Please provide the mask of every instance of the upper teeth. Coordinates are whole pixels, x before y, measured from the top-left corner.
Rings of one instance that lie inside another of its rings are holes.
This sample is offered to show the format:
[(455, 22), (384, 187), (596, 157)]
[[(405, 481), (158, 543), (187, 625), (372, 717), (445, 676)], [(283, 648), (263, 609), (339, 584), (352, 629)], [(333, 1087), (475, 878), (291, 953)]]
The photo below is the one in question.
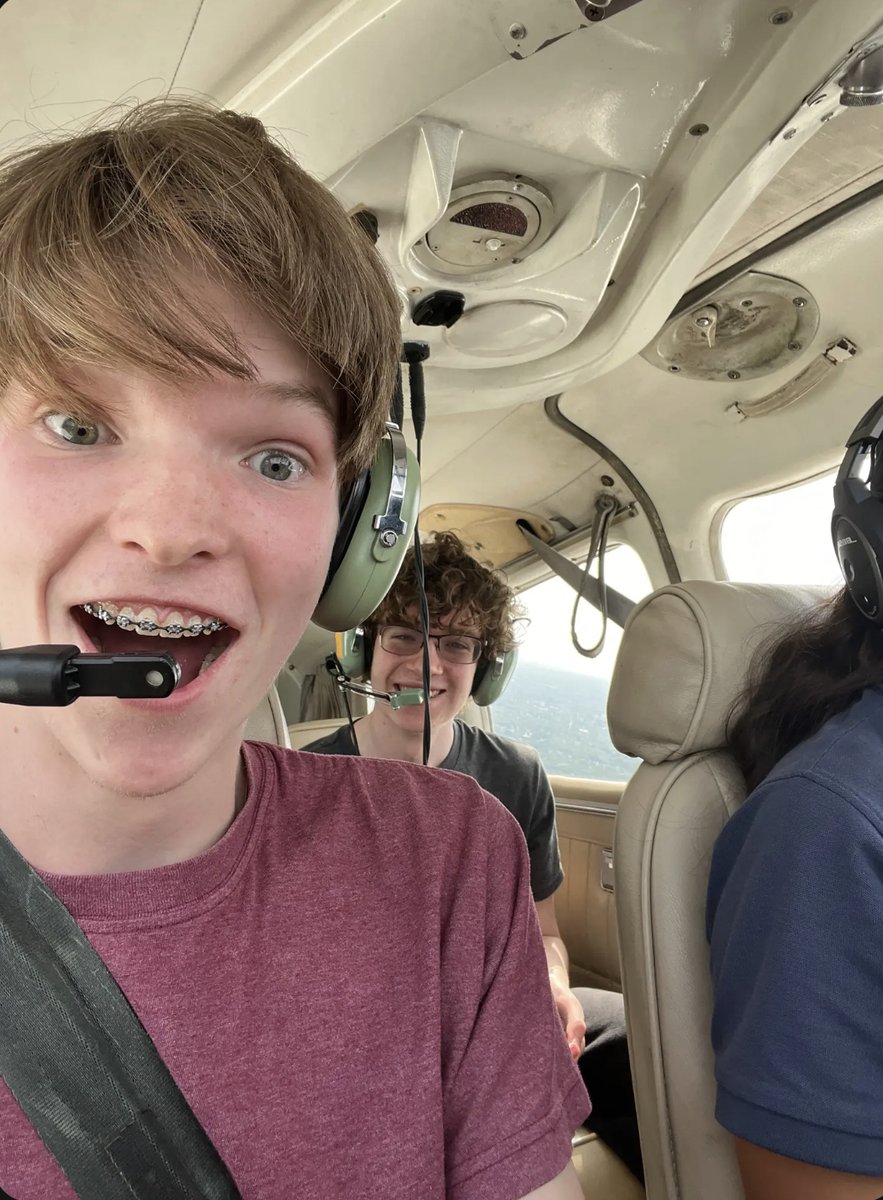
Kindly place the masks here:
[(186, 617), (180, 612), (170, 612), (163, 623), (158, 622), (156, 610), (152, 606), (136, 610), (129, 606), (120, 607), (109, 602), (90, 602), (81, 606), (87, 613), (108, 624), (146, 636), (155, 636), (175, 638), (197, 636), (201, 634), (213, 634), (227, 627), (219, 618), (189, 612)]

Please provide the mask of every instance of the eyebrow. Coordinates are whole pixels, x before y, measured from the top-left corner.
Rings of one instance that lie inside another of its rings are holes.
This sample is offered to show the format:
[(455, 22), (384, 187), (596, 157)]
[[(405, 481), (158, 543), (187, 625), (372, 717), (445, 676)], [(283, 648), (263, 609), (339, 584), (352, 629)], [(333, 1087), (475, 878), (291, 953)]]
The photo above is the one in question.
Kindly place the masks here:
[(285, 403), (304, 405), (317, 408), (335, 422), (338, 415), (338, 408), (336, 396), (324, 388), (306, 384), (298, 384), (282, 382), (258, 383), (254, 389), (257, 395), (275, 399)]

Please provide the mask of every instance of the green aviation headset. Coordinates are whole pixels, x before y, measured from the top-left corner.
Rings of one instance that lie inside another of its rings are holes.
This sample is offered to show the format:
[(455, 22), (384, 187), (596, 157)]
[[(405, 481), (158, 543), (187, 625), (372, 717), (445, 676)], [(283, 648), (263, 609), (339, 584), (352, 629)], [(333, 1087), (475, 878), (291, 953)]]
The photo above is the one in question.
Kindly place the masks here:
[(343, 501), (339, 524), (325, 585), (312, 619), (320, 627), (330, 631), (348, 629), (367, 619), (391, 588), (400, 567), (416, 523), (420, 494), (420, 476), (416, 458), (407, 447), (402, 432), (396, 425), (389, 423), (372, 466), (358, 477)]
[[(326, 582), (312, 619), (322, 628), (336, 633), (337, 657), (345, 676), (356, 679), (369, 674), (371, 653), (362, 626), (389, 592), (402, 564), (418, 515), (420, 494), (419, 467), (398, 426), (389, 422), (372, 466), (357, 479), (344, 500)], [(472, 691), (472, 698), (478, 706), (489, 706), (502, 695), (514, 671), (518, 653), (514, 649), (492, 659), (479, 659)]]
[[(513, 649), (498, 655), (495, 659), (480, 658), (476, 669), (471, 696), (476, 705), (483, 707), (493, 704), (505, 691), (517, 664), (517, 650)], [(344, 673), (351, 678), (356, 679), (369, 676), (373, 647), (364, 629), (361, 625), (336, 634), (336, 656)]]

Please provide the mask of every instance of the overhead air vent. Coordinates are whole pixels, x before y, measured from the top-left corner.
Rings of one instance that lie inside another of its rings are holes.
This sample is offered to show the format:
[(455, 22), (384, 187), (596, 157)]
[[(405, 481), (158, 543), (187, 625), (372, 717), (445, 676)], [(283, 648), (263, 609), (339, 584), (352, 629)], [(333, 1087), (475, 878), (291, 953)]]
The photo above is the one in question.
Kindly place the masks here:
[(479, 274), (522, 260), (544, 242), (551, 231), (553, 210), (550, 198), (538, 185), (516, 177), (496, 178), (464, 185), (453, 190), (450, 203), (443, 217), (427, 233), (414, 250), (423, 265), (437, 273), (456, 276)]
[(643, 357), (660, 369), (692, 379), (728, 382), (762, 377), (797, 360), (809, 347), (819, 327), (819, 309), (814, 299), (805, 288), (790, 280), (758, 272), (747, 272), (704, 299), (702, 303), (670, 320), (655, 341), (643, 353)]
[(568, 325), (566, 313), (556, 306), (526, 301), (507, 301), (477, 306), (467, 311), (456, 325), (445, 332), (444, 339), (448, 344), (466, 354), (489, 357), (511, 357), (534, 353), (561, 339)]

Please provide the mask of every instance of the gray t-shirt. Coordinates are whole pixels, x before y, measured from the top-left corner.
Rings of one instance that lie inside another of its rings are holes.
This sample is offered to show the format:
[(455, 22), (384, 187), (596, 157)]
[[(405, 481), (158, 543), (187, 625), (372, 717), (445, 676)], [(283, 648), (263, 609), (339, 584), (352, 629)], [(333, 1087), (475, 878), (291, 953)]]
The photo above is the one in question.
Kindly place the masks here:
[[(535, 902), (546, 899), (557, 890), (563, 879), (555, 823), (554, 799), (549, 782), (538, 755), (532, 748), (495, 734), (490, 734), (465, 722), (455, 720), (453, 746), (438, 768), (472, 776), (484, 790), (497, 797), (516, 819), (526, 838), (530, 861), (531, 889)], [(343, 725), (333, 733), (302, 748), (306, 752), (339, 755), (360, 755), (349, 725)]]

